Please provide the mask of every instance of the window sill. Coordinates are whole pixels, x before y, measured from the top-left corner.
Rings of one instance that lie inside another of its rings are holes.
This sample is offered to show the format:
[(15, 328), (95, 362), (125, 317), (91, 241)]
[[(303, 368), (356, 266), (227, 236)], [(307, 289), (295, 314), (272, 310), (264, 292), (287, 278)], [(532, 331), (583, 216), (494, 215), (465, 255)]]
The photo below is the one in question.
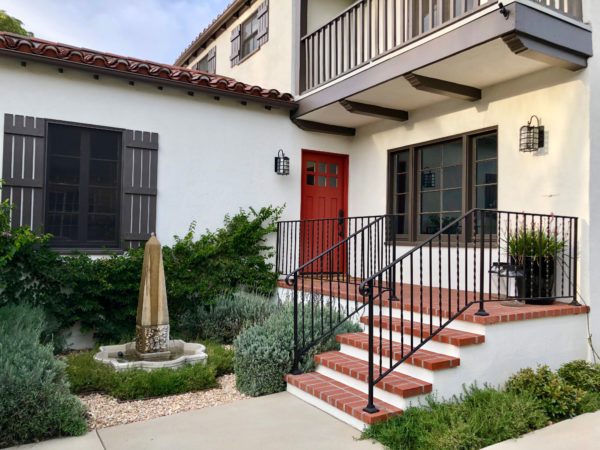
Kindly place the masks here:
[(118, 248), (72, 248), (52, 247), (52, 251), (53, 250), (61, 255), (68, 256), (70, 255), (83, 254), (90, 256), (102, 256), (121, 255), (125, 253), (124, 249)]

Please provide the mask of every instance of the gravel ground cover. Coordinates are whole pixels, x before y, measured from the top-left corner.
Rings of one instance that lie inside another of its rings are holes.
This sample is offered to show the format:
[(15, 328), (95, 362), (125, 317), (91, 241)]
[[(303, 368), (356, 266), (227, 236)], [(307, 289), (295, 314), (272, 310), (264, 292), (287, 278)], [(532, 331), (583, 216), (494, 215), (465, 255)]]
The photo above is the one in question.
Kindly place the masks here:
[(120, 402), (112, 397), (101, 394), (92, 394), (79, 397), (88, 409), (88, 424), (91, 430), (135, 422), (143, 421), (182, 412), (229, 403), (247, 398), (248, 397), (238, 392), (235, 386), (235, 374), (223, 375), (218, 380), (220, 387), (209, 390), (159, 398), (126, 402)]

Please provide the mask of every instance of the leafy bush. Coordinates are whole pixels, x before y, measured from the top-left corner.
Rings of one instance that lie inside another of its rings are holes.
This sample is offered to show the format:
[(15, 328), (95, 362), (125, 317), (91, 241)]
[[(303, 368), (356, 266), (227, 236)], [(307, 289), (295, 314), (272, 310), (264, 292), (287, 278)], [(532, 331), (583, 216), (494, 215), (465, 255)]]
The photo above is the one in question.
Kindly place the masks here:
[(43, 327), (43, 312), (39, 309), (33, 309), (24, 305), (0, 307), (0, 448), (58, 436), (80, 435), (86, 432), (87, 427), (84, 416), (85, 410), (77, 398), (70, 393), (65, 375), (64, 364), (54, 358), (51, 347), (42, 345), (39, 341)]
[[(251, 396), (259, 396), (279, 392), (285, 389), (284, 375), (292, 370), (294, 341), (293, 336), (293, 308), (289, 305), (285, 305), (262, 324), (251, 327), (243, 331), (234, 342), (234, 364), (237, 388), (242, 392)], [(301, 370), (310, 371), (314, 366), (313, 358), (316, 353), (332, 350), (340, 348), (333, 336), (318, 346), (313, 348), (301, 361)], [(360, 326), (347, 321), (336, 330), (336, 334), (360, 331)], [(315, 314), (315, 323), (320, 323), (321, 315)]]
[(557, 372), (559, 377), (572, 386), (591, 392), (600, 392), (600, 365), (581, 360), (576, 360), (563, 365)]
[(376, 424), (366, 430), (362, 437), (376, 439), (391, 449), (430, 450), (479, 449), (507, 439), (513, 438), (542, 427), (548, 423), (548, 419), (538, 401), (529, 396), (487, 388), (471, 387), (465, 391), (464, 395), (443, 403), (429, 396), (426, 406), (408, 408), (403, 415), (394, 417), (389, 421)]
[(208, 364), (214, 368), (216, 376), (219, 377), (223, 375), (234, 373), (234, 353), (232, 349), (223, 347), (222, 345), (212, 342), (205, 342), (206, 350), (208, 357)]
[(103, 392), (113, 396), (120, 400), (131, 400), (178, 394), (208, 389), (217, 386), (216, 377), (233, 371), (233, 352), (213, 343), (207, 343), (208, 364), (187, 365), (178, 369), (159, 369), (151, 371), (137, 370), (116, 371), (106, 364), (96, 361), (93, 357), (95, 352), (74, 353), (66, 357), (68, 378), (73, 392), (79, 394), (84, 394), (94, 392)]
[(258, 294), (240, 291), (229, 294), (224, 294), (216, 298), (213, 305), (201, 305), (192, 310), (183, 312), (179, 320), (179, 333), (187, 339), (209, 340), (222, 343), (231, 344), (243, 329), (253, 325), (262, 323), (279, 308), (275, 298), (262, 296)]
[(215, 370), (212, 366), (201, 364), (187, 365), (177, 369), (164, 368), (148, 371), (136, 369), (114, 372), (108, 394), (120, 400), (133, 400), (179, 394), (203, 390), (216, 387)]
[(536, 371), (530, 368), (521, 370), (507, 381), (506, 390), (519, 394), (530, 394), (540, 402), (550, 419), (556, 421), (575, 416), (583, 411), (583, 406), (584, 392), (581, 390), (569, 384), (556, 374), (546, 365), (538, 367)]
[[(9, 213), (11, 208), (6, 201), (0, 204), (0, 305), (25, 303), (41, 306), (46, 313), (50, 327), (45, 334), (59, 345), (60, 331), (68, 328), (80, 320), (83, 330), (94, 330), (96, 338), (105, 343), (122, 342), (131, 338), (133, 334), (143, 254), (143, 249), (133, 249), (120, 256), (92, 260), (88, 255), (60, 256), (48, 246), (48, 236), (37, 236), (26, 228), (10, 229)], [(223, 227), (213, 232), (208, 231), (195, 241), (193, 225), (184, 239), (177, 238), (173, 246), (163, 248), (172, 329), (174, 335), (179, 332), (180, 319), (186, 311), (194, 311), (201, 307), (208, 308), (225, 291), (247, 286), (261, 293), (271, 293), (275, 286), (276, 274), (268, 261), (274, 251), (265, 244), (266, 236), (274, 230), (282, 208), (267, 207), (257, 210), (241, 211), (232, 217), (226, 216)]]

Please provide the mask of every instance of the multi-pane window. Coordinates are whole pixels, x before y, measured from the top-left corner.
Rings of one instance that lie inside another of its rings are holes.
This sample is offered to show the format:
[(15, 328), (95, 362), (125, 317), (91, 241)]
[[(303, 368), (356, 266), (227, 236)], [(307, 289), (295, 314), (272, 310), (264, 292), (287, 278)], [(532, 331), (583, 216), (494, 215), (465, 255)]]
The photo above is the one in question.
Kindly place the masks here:
[(203, 58), (196, 64), (195, 69), (201, 71), (209, 73), (209, 59), (208, 55)]
[[(406, 148), (391, 152), (389, 162), (390, 179), (388, 204), (390, 211), (397, 219), (397, 238), (414, 241), (424, 238), (437, 232), (473, 208), (497, 209), (497, 132), (483, 134), (467, 135), (445, 141)], [(494, 229), (496, 224), (486, 224)], [(457, 228), (455, 232), (462, 232)]]
[(112, 131), (55, 124), (48, 124), (48, 149), (47, 182), (45, 216), (45, 231), (53, 235), (53, 243), (58, 246), (71, 247), (90, 247), (97, 248), (118, 246), (119, 220), (119, 188), (121, 141), (121, 133)]
[(258, 38), (259, 24), (257, 14), (255, 13), (247, 20), (242, 24), (241, 31), (241, 40), (240, 57), (243, 58), (249, 55), (259, 48)]

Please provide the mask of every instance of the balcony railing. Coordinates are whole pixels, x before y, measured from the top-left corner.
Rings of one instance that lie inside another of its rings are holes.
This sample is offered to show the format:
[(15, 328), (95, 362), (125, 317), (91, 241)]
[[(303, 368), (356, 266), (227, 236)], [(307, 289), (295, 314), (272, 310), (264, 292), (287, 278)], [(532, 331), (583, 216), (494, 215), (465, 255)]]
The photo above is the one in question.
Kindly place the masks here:
[[(307, 91), (328, 82), (365, 64), (388, 52), (399, 48), (453, 21), (461, 18), (484, 6), (497, 3), (497, 0), (360, 0), (352, 5), (322, 27), (301, 39), (301, 91)], [(577, 20), (582, 20), (582, 0), (532, 0), (536, 3)]]

